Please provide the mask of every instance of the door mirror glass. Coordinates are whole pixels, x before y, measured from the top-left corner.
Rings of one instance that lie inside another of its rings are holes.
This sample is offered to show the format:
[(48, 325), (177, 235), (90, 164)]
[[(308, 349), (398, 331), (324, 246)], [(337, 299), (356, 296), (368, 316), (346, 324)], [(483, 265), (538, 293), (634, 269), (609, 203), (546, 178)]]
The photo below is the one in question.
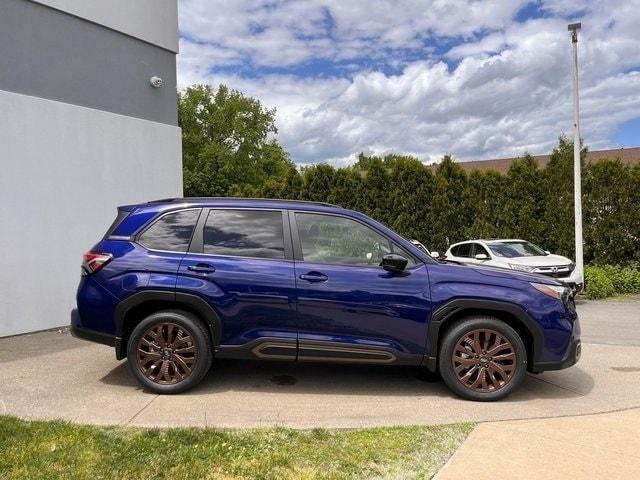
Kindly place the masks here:
[(397, 254), (387, 254), (382, 257), (382, 260), (380, 264), (383, 268), (385, 270), (390, 272), (397, 273), (404, 271), (408, 263), (407, 258)]
[(484, 261), (489, 259), (488, 255), (487, 255), (483, 253), (480, 253), (475, 255), (475, 259), (480, 261)]

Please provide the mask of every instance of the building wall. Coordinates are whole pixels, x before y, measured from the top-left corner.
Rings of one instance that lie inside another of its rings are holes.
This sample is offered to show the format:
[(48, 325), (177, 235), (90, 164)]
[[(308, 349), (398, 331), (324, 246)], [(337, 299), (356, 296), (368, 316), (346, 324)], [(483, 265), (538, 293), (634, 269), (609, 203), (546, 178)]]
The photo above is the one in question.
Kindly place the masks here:
[[(117, 206), (160, 198), (182, 195), (180, 128), (176, 126), (175, 54), (166, 48), (101, 25), (28, 0), (2, 0), (0, 7), (0, 336), (9, 335), (67, 325), (80, 275), (81, 256), (98, 241), (115, 216)], [(158, 1), (165, 8), (159, 18), (175, 15), (175, 2)], [(162, 76), (165, 86), (156, 90), (148, 83), (151, 75)], [(155, 22), (154, 12), (147, 12), (145, 17), (136, 19), (139, 24)]]
[(34, 0), (40, 3), (91, 21), (115, 30), (132, 36), (174, 52), (178, 53), (178, 31), (177, 0)]
[[(176, 104), (176, 62), (174, 53), (121, 33), (30, 1), (20, 0), (3, 0), (0, 10), (0, 89), (71, 103), (175, 125), (177, 121)], [(149, 82), (150, 76), (158, 75), (166, 82), (163, 88), (153, 88)]]

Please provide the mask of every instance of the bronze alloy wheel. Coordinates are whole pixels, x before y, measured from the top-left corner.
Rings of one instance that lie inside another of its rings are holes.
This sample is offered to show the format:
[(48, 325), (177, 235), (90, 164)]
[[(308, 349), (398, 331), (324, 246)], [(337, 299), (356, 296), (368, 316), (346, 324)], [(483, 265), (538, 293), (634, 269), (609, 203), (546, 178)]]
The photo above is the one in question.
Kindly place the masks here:
[(164, 322), (153, 325), (141, 337), (137, 347), (137, 359), (138, 367), (145, 377), (160, 385), (172, 385), (182, 381), (191, 375), (198, 359), (198, 349), (192, 336), (182, 327), (172, 322)]
[(458, 379), (465, 387), (481, 393), (493, 392), (501, 389), (507, 385), (511, 380), (516, 368), (516, 355), (514, 346), (502, 335), (495, 330), (483, 328), (473, 330), (467, 333), (457, 342), (452, 354), (453, 369)]

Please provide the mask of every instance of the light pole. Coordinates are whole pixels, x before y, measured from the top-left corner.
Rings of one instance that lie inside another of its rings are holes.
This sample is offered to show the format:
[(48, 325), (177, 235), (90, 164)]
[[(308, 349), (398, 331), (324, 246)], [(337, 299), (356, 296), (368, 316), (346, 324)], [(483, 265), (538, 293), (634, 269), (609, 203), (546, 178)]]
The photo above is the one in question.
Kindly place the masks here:
[(582, 222), (581, 176), (580, 147), (579, 110), (578, 60), (577, 53), (578, 32), (581, 27), (581, 23), (573, 23), (568, 25), (568, 29), (571, 33), (571, 37), (573, 58), (573, 88), (574, 122), (573, 126), (574, 140), (574, 195), (575, 237), (575, 249), (576, 275), (579, 284), (584, 285), (583, 245)]

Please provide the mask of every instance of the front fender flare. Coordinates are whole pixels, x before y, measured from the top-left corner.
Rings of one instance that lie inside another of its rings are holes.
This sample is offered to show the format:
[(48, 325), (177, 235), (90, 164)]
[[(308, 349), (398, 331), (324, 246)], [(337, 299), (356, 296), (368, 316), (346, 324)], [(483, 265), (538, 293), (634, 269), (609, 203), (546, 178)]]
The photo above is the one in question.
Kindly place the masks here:
[(515, 318), (530, 333), (533, 340), (533, 350), (532, 355), (534, 363), (540, 357), (544, 339), (541, 326), (519, 305), (501, 301), (469, 298), (458, 298), (445, 303), (437, 308), (432, 314), (427, 333), (427, 349), (428, 353), (425, 362), (428, 369), (435, 372), (437, 368), (438, 349), (440, 334), (444, 325), (456, 318), (458, 314), (466, 310), (473, 312), (504, 312)]

